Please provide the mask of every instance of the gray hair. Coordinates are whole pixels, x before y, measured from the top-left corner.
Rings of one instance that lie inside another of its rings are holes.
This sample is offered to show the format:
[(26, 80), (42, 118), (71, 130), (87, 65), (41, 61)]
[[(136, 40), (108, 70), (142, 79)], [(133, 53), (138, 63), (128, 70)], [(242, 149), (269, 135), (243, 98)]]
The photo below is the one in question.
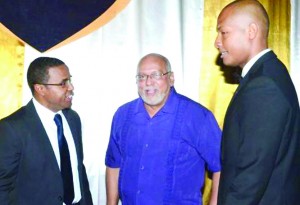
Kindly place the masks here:
[(150, 57), (153, 57), (161, 59), (165, 64), (165, 66), (167, 70), (167, 72), (171, 72), (172, 71), (170, 62), (169, 61), (166, 57), (160, 54), (156, 53), (150, 53), (141, 58), (138, 64), (138, 70), (139, 68), (141, 63), (146, 59)]

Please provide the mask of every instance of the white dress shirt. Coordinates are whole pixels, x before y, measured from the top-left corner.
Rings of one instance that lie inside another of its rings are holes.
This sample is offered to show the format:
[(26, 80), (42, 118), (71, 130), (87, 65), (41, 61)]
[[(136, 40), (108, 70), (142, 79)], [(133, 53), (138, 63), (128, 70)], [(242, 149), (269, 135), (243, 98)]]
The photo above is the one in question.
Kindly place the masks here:
[(245, 77), (245, 76), (249, 71), (256, 61), (262, 56), (266, 53), (272, 50), (270, 49), (266, 49), (262, 51), (255, 56), (247, 63), (246, 64), (242, 70), (242, 72), (241, 76), (244, 77)]
[(81, 197), (81, 193), (79, 181), (79, 175), (77, 167), (78, 167), (77, 155), (75, 145), (70, 128), (66, 119), (62, 112), (62, 111), (55, 113), (48, 109), (42, 105), (36, 100), (33, 97), (33, 103), (37, 112), (37, 113), (40, 118), (42, 123), (47, 134), (54, 152), (59, 167), (60, 169), (60, 155), (58, 142), (57, 131), (57, 127), (55, 123), (54, 118), (55, 114), (59, 114), (61, 115), (63, 124), (64, 134), (69, 148), (71, 164), (73, 177), (74, 191), (74, 198), (73, 203), (76, 203), (80, 201)]

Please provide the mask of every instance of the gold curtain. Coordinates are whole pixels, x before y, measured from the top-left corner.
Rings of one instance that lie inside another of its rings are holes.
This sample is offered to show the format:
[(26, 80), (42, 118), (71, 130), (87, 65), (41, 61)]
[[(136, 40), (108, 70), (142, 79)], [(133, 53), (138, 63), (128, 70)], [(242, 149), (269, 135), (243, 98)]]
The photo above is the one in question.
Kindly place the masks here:
[[(232, 84), (225, 82), (224, 71), (216, 64), (218, 53), (217, 49), (214, 46), (214, 41), (217, 35), (216, 28), (217, 17), (222, 8), (233, 0), (204, 0), (204, 20), (202, 48), (203, 53), (202, 58), (200, 78), (200, 97), (199, 101), (213, 112), (221, 128), (222, 128), (224, 116), (228, 105), (237, 86), (236, 84)], [(270, 20), (270, 25), (269, 46), (277, 55), (287, 67), (289, 70), (290, 38), (290, 14), (291, 10), (290, 5), (290, 0), (260, 0), (268, 12)], [(204, 192), (204, 204), (208, 203), (210, 192), (211, 182), (207, 177), (206, 181), (206, 185)]]
[[(200, 80), (200, 102), (211, 110), (215, 115), (221, 128), (223, 125), (223, 120), (228, 104), (237, 85), (226, 83), (223, 75), (223, 71), (216, 64), (216, 60), (219, 52), (214, 47), (214, 42), (216, 35), (216, 20), (220, 10), (228, 3), (232, 0), (205, 0), (204, 22), (203, 33), (203, 41), (202, 48), (198, 48), (203, 50), (201, 71)], [(0, 96), (0, 119), (10, 114), (22, 105), (22, 93), (24, 69), (24, 44), (19, 41), (14, 37), (5, 32), (3, 29), (0, 29), (0, 85), (1, 89)], [(267, 10), (269, 14), (271, 25), (270, 30), (269, 45), (289, 69), (289, 63), (290, 43), (289, 39), (290, 31), (290, 0), (260, 0)], [(211, 181), (207, 179), (204, 194), (204, 204), (207, 204), (210, 192)]]
[(4, 29), (0, 29), (0, 86), (1, 90), (0, 95), (0, 119), (10, 114), (19, 108), (22, 104), (22, 95), (24, 62), (24, 44), (11, 35), (7, 33)]

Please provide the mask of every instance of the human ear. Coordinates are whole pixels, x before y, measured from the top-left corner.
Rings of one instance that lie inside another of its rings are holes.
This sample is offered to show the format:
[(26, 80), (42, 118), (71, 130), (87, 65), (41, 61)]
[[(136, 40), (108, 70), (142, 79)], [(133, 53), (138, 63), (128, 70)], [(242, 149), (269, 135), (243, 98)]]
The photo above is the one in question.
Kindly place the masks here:
[(34, 84), (34, 90), (37, 95), (42, 95), (43, 97), (44, 93), (44, 86), (39, 84)]
[(173, 86), (174, 84), (175, 79), (174, 78), (174, 74), (172, 71), (169, 77), (170, 81), (170, 85)]
[(257, 24), (255, 23), (250, 23), (248, 27), (248, 34), (250, 39), (253, 39), (257, 36), (259, 28)]

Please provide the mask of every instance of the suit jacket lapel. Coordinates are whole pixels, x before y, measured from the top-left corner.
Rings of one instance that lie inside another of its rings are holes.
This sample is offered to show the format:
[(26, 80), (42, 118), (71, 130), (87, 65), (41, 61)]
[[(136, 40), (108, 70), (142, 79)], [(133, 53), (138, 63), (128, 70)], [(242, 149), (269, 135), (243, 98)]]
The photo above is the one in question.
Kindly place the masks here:
[(247, 82), (253, 78), (254, 77), (260, 74), (260, 72), (262, 72), (261, 68), (263, 63), (267, 60), (271, 58), (276, 58), (276, 54), (272, 51), (269, 51), (258, 59), (250, 69), (248, 73), (246, 75), (240, 82), (240, 83), (235, 92), (230, 102), (228, 107), (230, 107), (230, 106), (238, 95), (239, 95), (239, 92), (246, 86)]
[(42, 123), (37, 113), (33, 104), (32, 99), (25, 107), (26, 111), (28, 114), (26, 116), (27, 118), (25, 122), (32, 133), (32, 135), (36, 136), (36, 140), (40, 141), (40, 146), (44, 148), (42, 149), (45, 150), (44, 154), (45, 154), (49, 161), (52, 165), (54, 171), (55, 171), (59, 174), (60, 172), (58, 164), (51, 143), (49, 139)]

